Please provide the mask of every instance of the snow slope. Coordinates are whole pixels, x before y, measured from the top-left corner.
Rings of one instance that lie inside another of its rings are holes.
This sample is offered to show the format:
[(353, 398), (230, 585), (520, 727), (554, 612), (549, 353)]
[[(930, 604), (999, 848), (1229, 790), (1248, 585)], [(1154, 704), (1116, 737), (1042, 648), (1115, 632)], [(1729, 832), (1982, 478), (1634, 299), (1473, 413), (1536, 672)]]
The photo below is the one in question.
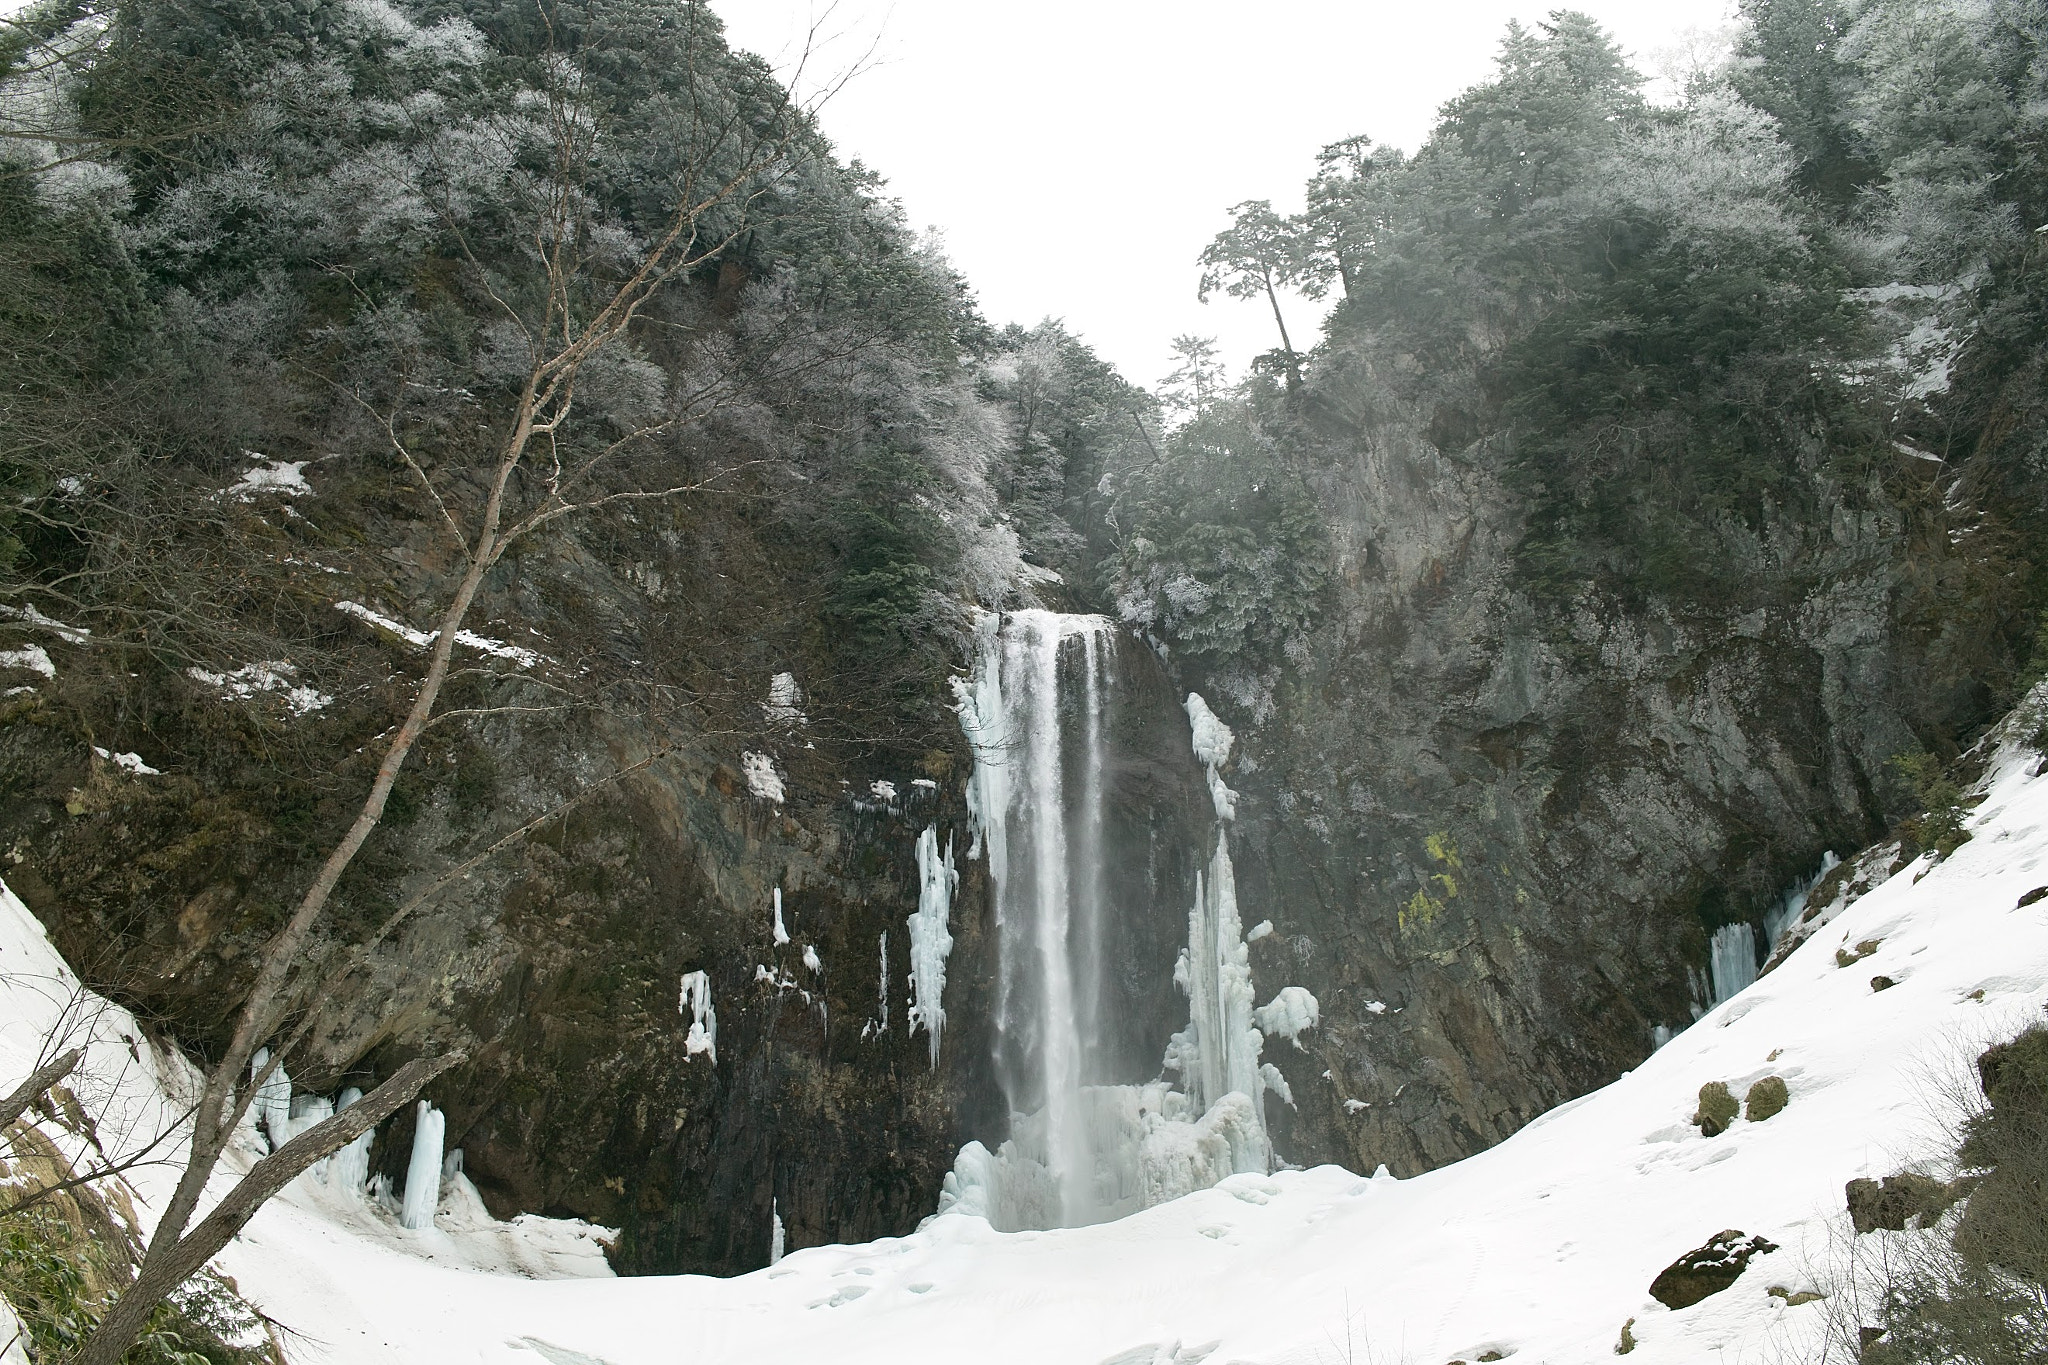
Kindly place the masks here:
[[(1488, 1153), (1408, 1181), (1331, 1168), (1243, 1177), (1109, 1225), (1002, 1235), (976, 1217), (948, 1216), (903, 1239), (793, 1251), (774, 1268), (738, 1278), (534, 1279), (461, 1268), (451, 1232), (407, 1235), (342, 1221), (321, 1199), (300, 1193), (265, 1210), (220, 1260), (244, 1291), (289, 1332), (294, 1361), (606, 1365), (944, 1361), (1145, 1365), (1475, 1361), (1488, 1351), (1534, 1363), (1607, 1359), (1630, 1318), (1640, 1362), (1800, 1359), (1820, 1326), (1821, 1304), (1786, 1307), (1768, 1288), (1805, 1289), (1843, 1231), (1843, 1182), (1936, 1156), (1929, 1078), (1953, 1073), (1986, 1042), (2040, 1018), (2048, 995), (2048, 900), (2016, 909), (2020, 894), (2048, 882), (2048, 778), (2032, 777), (2035, 756), (2007, 748), (1993, 765), (1969, 843), (1941, 865), (1915, 862), (1851, 905), (1776, 968), (1614, 1083), (1546, 1115)], [(1678, 1313), (1651, 1301), (1646, 1288), (1659, 1269), (1725, 1227), (1780, 1242), (1732, 1288)], [(1702, 1082), (1722, 1079), (1738, 1093), (1767, 1073), (1787, 1079), (1792, 1102), (1779, 1116), (1707, 1139), (1688, 1123)], [(63, 976), (32, 921), (6, 896), (4, 970)], [(19, 1015), (0, 1027), (5, 1081), (27, 1069)], [(1877, 951), (1844, 968), (1835, 950), (1872, 940)]]

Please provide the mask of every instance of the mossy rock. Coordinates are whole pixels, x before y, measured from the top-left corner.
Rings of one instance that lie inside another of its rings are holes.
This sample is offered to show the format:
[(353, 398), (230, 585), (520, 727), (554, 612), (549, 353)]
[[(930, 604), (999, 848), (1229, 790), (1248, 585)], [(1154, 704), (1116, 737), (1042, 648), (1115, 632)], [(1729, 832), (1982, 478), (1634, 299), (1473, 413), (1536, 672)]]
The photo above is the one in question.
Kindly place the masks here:
[(1614, 1353), (1618, 1355), (1625, 1355), (1633, 1352), (1637, 1345), (1636, 1339), (1633, 1333), (1633, 1327), (1636, 1319), (1632, 1317), (1625, 1321), (1621, 1329), (1619, 1339), (1614, 1349)]
[(1745, 1101), (1744, 1117), (1751, 1122), (1762, 1122), (1783, 1111), (1789, 1102), (1789, 1093), (1785, 1080), (1774, 1075), (1761, 1078), (1749, 1088)]
[(1929, 1226), (1960, 1197), (1961, 1192), (1953, 1186), (1916, 1173), (1904, 1172), (1886, 1177), (1880, 1182), (1864, 1179), (1851, 1180), (1845, 1187), (1845, 1200), (1854, 1230), (1860, 1234), (1881, 1230), (1904, 1231), (1917, 1220), (1920, 1227)]
[(1725, 1132), (1739, 1114), (1740, 1106), (1725, 1082), (1713, 1081), (1702, 1086), (1698, 1095), (1699, 1105), (1692, 1122), (1701, 1129), (1704, 1136), (1712, 1137)]
[(1649, 1287), (1651, 1296), (1667, 1307), (1676, 1310), (1688, 1307), (1734, 1284), (1754, 1257), (1777, 1251), (1777, 1245), (1760, 1236), (1746, 1237), (1740, 1230), (1728, 1229), (1717, 1234), (1702, 1246), (1685, 1254), (1659, 1274)]

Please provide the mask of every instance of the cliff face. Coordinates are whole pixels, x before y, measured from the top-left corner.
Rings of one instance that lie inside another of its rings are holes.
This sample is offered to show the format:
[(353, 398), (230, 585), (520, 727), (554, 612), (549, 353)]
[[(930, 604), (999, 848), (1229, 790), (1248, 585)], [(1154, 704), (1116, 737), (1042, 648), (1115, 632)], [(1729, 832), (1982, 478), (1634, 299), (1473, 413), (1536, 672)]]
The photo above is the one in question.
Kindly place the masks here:
[(1481, 1150), (1546, 1108), (1611, 1079), (1650, 1051), (1652, 1028), (1690, 1022), (1716, 927), (1761, 919), (1779, 892), (1816, 869), (1825, 851), (1854, 849), (1886, 829), (1887, 760), (1957, 720), (1955, 696), (1929, 684), (1928, 652), (1900, 621), (1907, 580), (1945, 557), (1909, 535), (1909, 511), (1870, 489), (1854, 511), (1838, 499), (1822, 526), (1724, 527), (1723, 545), (1747, 591), (1688, 611), (1584, 593), (1568, 605), (1533, 600), (1514, 571), (1521, 512), (1483, 443), (1452, 451), (1432, 442), (1427, 416), (1383, 402), (1380, 417), (1329, 443), (1310, 478), (1333, 528), (1331, 608), (1300, 659), (1218, 680), (1211, 694), (1245, 732), (1237, 863), (1248, 916), (1271, 914), (1279, 932), (1252, 946), (1262, 988), (1300, 980), (1321, 998), (1324, 1019), (1304, 1058), (1283, 1059), (1301, 1106), (1279, 1122), (1286, 1157), (1411, 1173)]

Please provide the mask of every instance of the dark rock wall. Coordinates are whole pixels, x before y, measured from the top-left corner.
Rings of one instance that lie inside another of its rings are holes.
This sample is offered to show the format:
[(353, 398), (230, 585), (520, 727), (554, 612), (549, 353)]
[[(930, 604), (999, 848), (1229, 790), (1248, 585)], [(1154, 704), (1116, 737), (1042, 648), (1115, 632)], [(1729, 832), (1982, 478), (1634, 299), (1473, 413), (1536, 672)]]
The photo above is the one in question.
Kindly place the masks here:
[(1485, 1148), (1550, 1106), (1604, 1083), (1647, 1055), (1653, 1026), (1688, 1023), (1711, 930), (1735, 919), (1758, 923), (1772, 897), (1833, 849), (1844, 854), (1882, 831), (1886, 758), (1916, 747), (1914, 724), (1927, 718), (1894, 620), (1898, 582), (1913, 560), (1903, 511), (1838, 511), (1824, 529), (1779, 525), (1727, 535), (1754, 591), (1692, 613), (1586, 596), (1565, 607), (1529, 601), (1512, 573), (1518, 509), (1489, 473), (1483, 447), (1447, 454), (1429, 441), (1428, 424), (1394, 409), (1333, 443), (1314, 477), (1336, 538), (1337, 587), (1303, 659), (1208, 681), (1210, 700), (1243, 737), (1233, 783), (1243, 793), (1235, 845), (1246, 922), (1271, 916), (1278, 932), (1252, 947), (1261, 993), (1298, 981), (1318, 994), (1324, 1015), (1304, 1054), (1277, 1049), (1300, 1109), (1276, 1115), (1279, 1148), (1288, 1159), (1414, 1173)]

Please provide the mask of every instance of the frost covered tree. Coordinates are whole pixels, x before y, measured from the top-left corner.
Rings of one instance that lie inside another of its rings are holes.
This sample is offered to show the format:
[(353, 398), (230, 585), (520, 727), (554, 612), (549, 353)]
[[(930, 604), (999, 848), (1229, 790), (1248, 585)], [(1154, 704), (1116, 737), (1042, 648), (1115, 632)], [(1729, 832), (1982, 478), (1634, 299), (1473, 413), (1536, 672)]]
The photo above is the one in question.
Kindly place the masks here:
[[(151, 363), (176, 373), (240, 346), (209, 382), (237, 385), (254, 412), (180, 413), (216, 442), (237, 417), (274, 428), (293, 419), (262, 394), (266, 383), (323, 415), (324, 441), (382, 450), (399, 477), (391, 492), (438, 530), (438, 591), (422, 633), (358, 606), (358, 616), (423, 651), (355, 806), (264, 943), (192, 1108), (182, 1170), (128, 1287), (109, 1306), (77, 1358), (88, 1365), (120, 1361), (163, 1297), (200, 1269), (274, 1192), (390, 1115), (464, 1055), (447, 1049), (410, 1060), (355, 1104), (275, 1148), (219, 1198), (220, 1164), (258, 1093), (306, 1038), (323, 1000), (436, 893), (538, 820), (496, 840), (367, 923), (336, 911), (427, 732), (460, 717), (555, 707), (538, 680), (486, 677), (451, 708), (473, 612), (506, 555), (569, 522), (706, 489), (732, 471), (679, 458), (685, 433), (741, 403), (770, 370), (787, 383), (861, 355), (860, 340), (823, 341), (760, 292), (679, 310), (671, 297), (731, 277), (742, 243), (775, 226), (788, 236), (830, 228), (818, 214), (812, 112), (836, 79), (801, 101), (757, 63), (730, 54), (702, 6), (627, 0), (419, 19), (390, 4), (241, 1), (210, 7), (40, 5), (12, 24), (0, 74), (0, 121), (10, 133), (0, 207), (18, 231), (5, 263), (30, 289), (4, 291), (8, 370), (32, 369), (38, 330), (73, 378), (123, 396), (111, 432), (157, 399), (127, 394)], [(96, 647), (183, 655), (260, 641), (233, 589), (277, 577), (264, 521), (235, 522), (178, 467), (78, 432), (58, 393), (10, 385), (11, 424), (0, 472), (26, 492), (7, 550), (5, 597), (83, 614)], [(166, 158), (121, 130), (133, 121), (137, 82), (187, 90), (194, 82), (227, 112)], [(76, 335), (46, 322), (79, 297), (103, 310), (125, 290), (130, 312)], [(238, 568), (223, 581), (171, 546), (210, 526)]]
[(1178, 363), (1160, 383), (1160, 399), (1167, 412), (1183, 422), (1203, 416), (1224, 395), (1227, 379), (1214, 339), (1187, 334), (1174, 338), (1172, 351)]
[(1203, 303), (1218, 290), (1236, 299), (1265, 299), (1272, 313), (1280, 339), (1280, 354), (1290, 389), (1300, 384), (1300, 358), (1293, 345), (1280, 304), (1279, 290), (1301, 286), (1312, 298), (1321, 294), (1320, 277), (1313, 271), (1302, 248), (1303, 236), (1297, 226), (1274, 212), (1269, 201), (1247, 201), (1231, 209), (1232, 224), (1203, 250), (1198, 296)]

